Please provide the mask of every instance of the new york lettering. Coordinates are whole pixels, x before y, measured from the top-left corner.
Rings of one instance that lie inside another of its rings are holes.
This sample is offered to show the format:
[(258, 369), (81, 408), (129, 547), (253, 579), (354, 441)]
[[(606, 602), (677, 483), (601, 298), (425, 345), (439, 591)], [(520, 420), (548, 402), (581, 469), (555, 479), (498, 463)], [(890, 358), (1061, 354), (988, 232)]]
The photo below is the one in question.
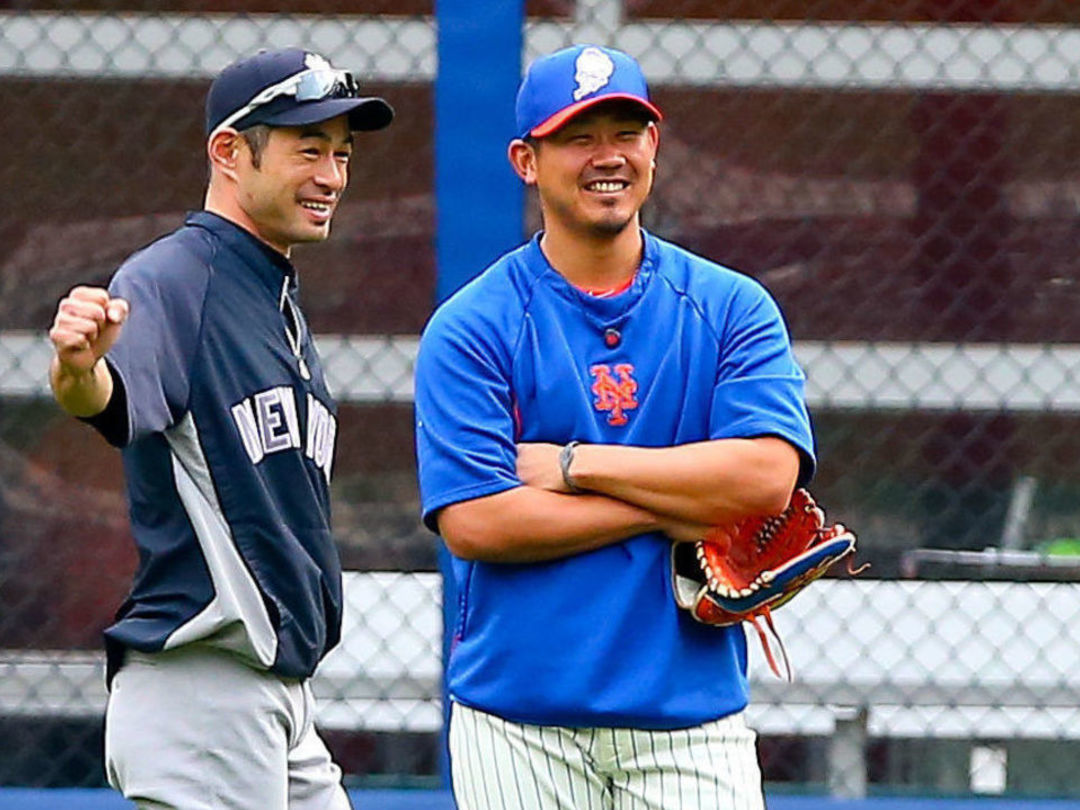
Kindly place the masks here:
[(331, 472), (337, 427), (335, 417), (326, 406), (310, 394), (307, 395), (307, 424), (302, 432), (295, 392), (291, 386), (278, 386), (257, 393), (232, 406), (231, 413), (244, 447), (252, 463), (257, 465), (269, 454), (302, 448), (305, 455), (315, 463), (329, 482)]

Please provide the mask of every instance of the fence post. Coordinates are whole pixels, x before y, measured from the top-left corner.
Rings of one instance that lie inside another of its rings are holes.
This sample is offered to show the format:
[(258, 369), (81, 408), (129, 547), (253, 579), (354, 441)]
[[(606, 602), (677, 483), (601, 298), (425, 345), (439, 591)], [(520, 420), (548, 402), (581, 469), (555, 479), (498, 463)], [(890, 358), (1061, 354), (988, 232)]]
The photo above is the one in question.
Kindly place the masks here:
[[(481, 13), (475, 0), (436, 0), (438, 35), (438, 70), (435, 83), (435, 155), (437, 302), (441, 303), (498, 256), (520, 242), (523, 236), (524, 192), (506, 159), (506, 148), (514, 130), (514, 100), (521, 73), (524, 19), (523, 0), (485, 4)], [(439, 542), (439, 565), (443, 578), (443, 673), (452, 641), (450, 637), (455, 622), (457, 595), (448, 550)], [(443, 740), (440, 771), (445, 785), (451, 782), (446, 742), (450, 706), (443, 676)]]
[(868, 781), (866, 754), (868, 718), (868, 709), (864, 706), (834, 706), (835, 728), (829, 742), (827, 762), (827, 779), (829, 795), (835, 798), (853, 799), (866, 798)]
[(438, 30), (438, 70), (435, 85), (435, 169), (437, 216), (437, 300), (441, 302), (500, 255), (523, 241), (524, 190), (509, 164), (506, 151), (514, 132), (514, 103), (521, 72), (524, 19), (523, 0), (485, 4), (481, 12), (475, 0), (438, 0), (435, 7)]

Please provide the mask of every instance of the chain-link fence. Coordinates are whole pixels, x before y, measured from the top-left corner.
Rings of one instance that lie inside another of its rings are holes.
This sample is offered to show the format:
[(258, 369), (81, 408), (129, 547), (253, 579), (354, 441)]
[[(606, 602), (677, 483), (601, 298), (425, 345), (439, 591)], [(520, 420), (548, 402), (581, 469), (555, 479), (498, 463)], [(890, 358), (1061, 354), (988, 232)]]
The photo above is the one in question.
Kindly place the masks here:
[(306, 46), (355, 71), (369, 92), (389, 98), (399, 114), (391, 132), (359, 138), (349, 192), (339, 208), (329, 242), (296, 251), (303, 304), (313, 331), (328, 335), (327, 360), (342, 403), (333, 495), (336, 536), (350, 577), (348, 635), (320, 682), (327, 739), (350, 776), (438, 779), (440, 613), (434, 542), (418, 525), (411, 430), (411, 352), (434, 299), (432, 93), (436, 56), (431, 2), (251, 2), (62, 1), (3, 4), (0, 18), (0, 136), (5, 152), (0, 174), (7, 192), (0, 201), (0, 394), (0, 784), (102, 784), (100, 716), (104, 701), (99, 636), (125, 595), (136, 560), (127, 525), (119, 457), (88, 429), (59, 414), (44, 388), (48, 349), (41, 341), (58, 299), (75, 283), (104, 283), (129, 252), (179, 224), (187, 210), (201, 208), (206, 175), (201, 108), (210, 77), (230, 61), (262, 47)]
[[(1078, 254), (1080, 187), (1080, 9), (1074, 3), (1009, 0), (818, 0), (540, 0), (527, 3), (525, 60), (577, 40), (613, 44), (640, 58), (663, 111), (659, 181), (645, 218), (651, 230), (764, 281), (783, 306), (806, 374), (822, 462), (814, 491), (833, 516), (856, 528), (871, 571), (856, 580), (826, 580), (777, 615), (798, 676), (793, 686), (755, 675), (755, 707), (766, 779), (776, 785), (854, 795), (877, 789), (1076, 796), (1080, 626), (1080, 506), (1080, 332)], [(77, 282), (103, 283), (127, 253), (180, 223), (185, 210), (200, 207), (205, 176), (200, 111), (209, 76), (232, 59), (263, 46), (305, 45), (358, 72), (366, 88), (391, 100), (399, 114), (391, 137), (361, 140), (351, 185), (327, 243), (297, 251), (302, 299), (342, 406), (334, 488), (335, 528), (348, 574), (347, 634), (316, 680), (327, 739), (351, 778), (436, 779), (438, 774), (440, 587), (433, 541), (418, 524), (411, 428), (411, 359), (434, 296), (433, 92), (436, 28), (433, 3), (376, 0), (216, 3), (211, 0), (57, 0), (7, 3), (0, 13), (0, 181), (0, 504), (0, 784), (100, 784), (101, 631), (124, 595), (135, 561), (126, 523), (119, 459), (92, 431), (60, 415), (46, 394), (44, 334), (59, 296)]]

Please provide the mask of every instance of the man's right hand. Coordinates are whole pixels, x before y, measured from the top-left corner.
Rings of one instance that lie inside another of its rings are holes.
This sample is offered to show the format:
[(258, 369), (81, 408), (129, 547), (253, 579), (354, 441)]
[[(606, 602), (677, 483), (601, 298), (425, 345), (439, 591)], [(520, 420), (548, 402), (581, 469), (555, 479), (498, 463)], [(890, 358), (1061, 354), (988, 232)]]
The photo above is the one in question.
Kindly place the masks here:
[(685, 521), (669, 516), (660, 516), (660, 531), (673, 540), (679, 542), (694, 542), (703, 539), (705, 535), (712, 527), (707, 525), (694, 522)]
[(114, 391), (112, 376), (105, 364), (99, 362), (116, 341), (128, 316), (129, 306), (124, 299), (110, 297), (108, 291), (102, 288), (81, 286), (75, 288), (60, 302), (49, 336), (54, 346), (55, 354), (50, 370), (50, 383), (57, 401), (65, 411), (75, 416), (88, 417), (103, 412)]
[(68, 296), (61, 300), (49, 336), (53, 343), (58, 361), (63, 371), (77, 375), (88, 373), (112, 346), (119, 335), (128, 314), (128, 303), (123, 299), (111, 297), (106, 289), (94, 287), (80, 286), (71, 290)]

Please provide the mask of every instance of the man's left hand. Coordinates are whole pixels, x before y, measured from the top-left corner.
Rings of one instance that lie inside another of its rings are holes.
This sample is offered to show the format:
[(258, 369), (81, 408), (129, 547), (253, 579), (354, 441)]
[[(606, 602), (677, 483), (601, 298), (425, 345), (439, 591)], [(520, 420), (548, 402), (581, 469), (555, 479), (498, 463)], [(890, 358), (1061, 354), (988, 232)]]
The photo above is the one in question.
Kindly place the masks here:
[(549, 491), (569, 494), (571, 491), (562, 477), (559, 456), (562, 446), (550, 443), (518, 443), (517, 448), (517, 475), (526, 485)]

